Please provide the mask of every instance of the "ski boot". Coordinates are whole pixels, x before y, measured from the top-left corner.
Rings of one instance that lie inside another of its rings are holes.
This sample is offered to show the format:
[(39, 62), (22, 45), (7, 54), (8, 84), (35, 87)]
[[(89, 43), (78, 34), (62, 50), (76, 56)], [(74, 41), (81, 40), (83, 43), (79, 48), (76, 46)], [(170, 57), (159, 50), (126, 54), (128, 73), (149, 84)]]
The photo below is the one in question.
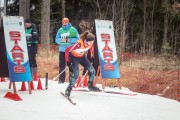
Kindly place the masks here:
[(65, 92), (65, 94), (68, 98), (70, 96), (72, 88), (70, 87), (68, 87)]
[(100, 92), (101, 91), (98, 87), (93, 85), (93, 82), (89, 81), (88, 82), (88, 87), (89, 91), (93, 91)]

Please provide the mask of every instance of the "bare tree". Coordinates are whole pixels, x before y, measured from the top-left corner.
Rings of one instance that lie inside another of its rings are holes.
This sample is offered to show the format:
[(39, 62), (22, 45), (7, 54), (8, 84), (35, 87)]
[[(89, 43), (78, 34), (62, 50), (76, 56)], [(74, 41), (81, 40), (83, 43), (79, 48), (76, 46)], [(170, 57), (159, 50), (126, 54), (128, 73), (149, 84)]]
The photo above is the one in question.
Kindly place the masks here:
[(92, 26), (93, 26), (90, 22), (83, 20), (81, 20), (79, 26), (79, 27), (81, 31), (81, 33), (84, 33), (86, 31), (92, 32), (93, 30)]
[(30, 0), (26, 0), (26, 18), (30, 18)]
[(66, 15), (65, 14), (65, 0), (61, 0), (62, 6), (62, 17), (63, 19)]
[(19, 16), (23, 16), (25, 18), (30, 18), (30, 0), (19, 0)]
[(124, 12), (125, 10), (125, 1), (123, 0), (121, 0), (121, 10), (120, 8), (121, 13), (120, 11), (121, 14), (120, 17), (121, 15), (120, 20), (120, 24), (121, 28), (120, 26), (121, 35), (120, 33), (121, 38), (120, 36), (121, 40), (120, 38), (121, 42), (121, 44), (122, 50), (121, 48), (121, 53), (124, 52), (125, 48), (124, 50), (125, 46), (126, 39), (125, 36), (126, 38), (125, 34), (126, 24)]
[[(168, 14), (165, 12), (164, 15), (164, 26), (163, 39), (163, 45), (167, 43), (167, 39), (168, 27)], [(167, 4), (167, 0), (164, 0), (164, 5), (166, 6)], [(167, 11), (167, 6), (166, 8), (165, 6), (166, 10), (165, 11)]]
[(47, 49), (46, 50), (47, 56), (49, 55), (50, 45), (50, 34), (49, 36), (50, 32), (50, 1), (52, 0), (42, 0), (42, 4), (41, 17), (41, 39), (43, 46), (43, 48)]
[(146, 11), (147, 5), (147, 0), (144, 0), (143, 4), (144, 3), (143, 13), (144, 12), (143, 26), (143, 36), (142, 45), (141, 52), (144, 53), (146, 52), (146, 21), (147, 15)]
[[(110, 10), (111, 12), (112, 7), (112, 3), (111, 5), (112, 0), (92, 0), (92, 4), (96, 5), (95, 9), (96, 7), (96, 13), (94, 14), (98, 15), (95, 17), (101, 19), (105, 20), (107, 18), (107, 14), (108, 14)], [(104, 9), (105, 8), (107, 9)]]
[(154, 53), (154, 45), (155, 41), (154, 38), (155, 40), (154, 29), (154, 12), (155, 4), (155, 0), (153, 0), (152, 5), (153, 3), (152, 7), (151, 18), (151, 42), (149, 48), (149, 54), (153, 55)]

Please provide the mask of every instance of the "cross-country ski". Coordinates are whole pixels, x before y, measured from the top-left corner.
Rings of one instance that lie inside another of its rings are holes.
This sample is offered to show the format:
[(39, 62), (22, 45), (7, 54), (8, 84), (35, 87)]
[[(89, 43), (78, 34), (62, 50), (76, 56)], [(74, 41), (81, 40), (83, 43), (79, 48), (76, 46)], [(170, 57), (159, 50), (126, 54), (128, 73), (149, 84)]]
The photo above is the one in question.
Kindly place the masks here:
[(74, 89), (71, 91), (80, 92), (90, 92), (94, 93), (92, 92), (99, 93), (105, 93), (110, 94), (123, 95), (131, 96), (135, 96), (138, 94), (136, 93), (135, 93), (127, 91), (126, 92), (118, 91), (107, 90), (103, 91), (90, 91), (87, 89)]
[(60, 94), (64, 96), (71, 104), (75, 105), (77, 104), (73, 102), (71, 98), (66, 96), (63, 92), (60, 92)]

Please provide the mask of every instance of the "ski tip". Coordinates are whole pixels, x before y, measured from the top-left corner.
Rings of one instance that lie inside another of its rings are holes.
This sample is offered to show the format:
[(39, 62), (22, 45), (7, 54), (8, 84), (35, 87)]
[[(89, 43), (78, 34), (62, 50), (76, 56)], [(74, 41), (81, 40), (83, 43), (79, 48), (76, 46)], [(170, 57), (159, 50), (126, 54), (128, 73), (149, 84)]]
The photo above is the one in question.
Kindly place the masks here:
[(72, 101), (70, 97), (65, 95), (64, 93), (60, 91), (60, 92), (68, 101), (74, 105), (76, 105), (76, 103)]

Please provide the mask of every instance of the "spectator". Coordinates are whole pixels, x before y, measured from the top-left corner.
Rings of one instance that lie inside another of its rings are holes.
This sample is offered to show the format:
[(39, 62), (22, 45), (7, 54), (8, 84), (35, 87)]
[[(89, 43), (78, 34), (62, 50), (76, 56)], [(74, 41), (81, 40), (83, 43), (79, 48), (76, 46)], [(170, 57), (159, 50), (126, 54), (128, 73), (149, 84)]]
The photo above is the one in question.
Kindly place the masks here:
[(25, 22), (25, 30), (27, 45), (29, 60), (30, 65), (31, 69), (31, 72), (33, 77), (37, 77), (37, 65), (36, 61), (37, 47), (39, 37), (38, 32), (38, 31), (35, 24), (32, 23), (31, 19), (26, 19)]
[[(79, 37), (80, 39), (79, 34), (76, 28), (73, 27), (69, 21), (69, 19), (67, 18), (63, 18), (62, 21), (62, 26), (57, 32), (55, 40), (56, 43), (59, 44), (59, 73), (61, 73), (65, 68), (66, 63), (65, 58), (65, 52), (66, 48), (76, 43), (79, 39)], [(59, 79), (59, 83), (63, 83), (65, 82), (66, 74), (64, 71), (60, 76)]]

